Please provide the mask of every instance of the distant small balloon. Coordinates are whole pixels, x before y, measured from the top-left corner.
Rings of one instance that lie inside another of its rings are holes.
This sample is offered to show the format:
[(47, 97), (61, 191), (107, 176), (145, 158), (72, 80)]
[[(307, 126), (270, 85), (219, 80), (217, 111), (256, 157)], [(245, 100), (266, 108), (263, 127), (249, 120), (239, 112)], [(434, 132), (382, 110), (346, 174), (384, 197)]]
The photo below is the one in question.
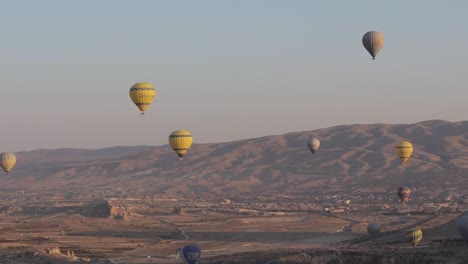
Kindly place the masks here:
[(384, 37), (383, 33), (375, 31), (370, 31), (366, 33), (365, 33), (362, 39), (362, 42), (365, 48), (370, 54), (371, 56), (374, 61), (377, 54), (382, 48), (384, 44)]
[(372, 235), (380, 233), (380, 229), (381, 229), (380, 225), (376, 223), (371, 223), (367, 226), (367, 230), (368, 234)]
[(6, 152), (1, 154), (0, 155), (0, 166), (7, 174), (15, 167), (16, 163), (16, 155), (10, 152)]
[(406, 164), (408, 160), (411, 156), (413, 152), (413, 146), (410, 142), (406, 141), (401, 141), (395, 148), (395, 150), (398, 157), (399, 157), (403, 164)]
[(456, 221), (456, 225), (458, 232), (463, 239), (464, 240), (467, 242), (468, 242), (468, 215), (463, 215), (459, 217), (458, 217)]
[(320, 146), (320, 140), (317, 138), (312, 136), (308, 138), (307, 145), (310, 151), (311, 151), (314, 155), (319, 148)]
[(182, 248), (182, 256), (186, 264), (198, 264), (201, 257), (201, 250), (198, 246), (194, 245), (187, 245)]
[(175, 256), (176, 259), (178, 259), (182, 256), (181, 255), (182, 248), (178, 248), (176, 251)]
[(408, 202), (408, 201), (410, 197), (411, 191), (408, 187), (402, 186), (397, 189), (397, 194), (401, 201), (404, 203)]
[(417, 229), (413, 229), (409, 230), (406, 234), (406, 237), (408, 240), (413, 246), (413, 247), (417, 246), (422, 239), (423, 238), (423, 234), (421, 230), (416, 228)]

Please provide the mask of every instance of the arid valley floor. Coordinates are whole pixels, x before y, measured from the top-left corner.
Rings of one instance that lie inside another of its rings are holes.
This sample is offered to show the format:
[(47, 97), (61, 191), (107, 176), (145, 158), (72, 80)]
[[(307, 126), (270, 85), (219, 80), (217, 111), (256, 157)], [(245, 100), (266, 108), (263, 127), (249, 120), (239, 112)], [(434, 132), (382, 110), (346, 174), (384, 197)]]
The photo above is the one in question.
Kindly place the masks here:
[[(89, 201), (74, 199), (69, 193), (66, 199), (58, 193), (26, 193), (3, 194), (1, 210), (0, 257), (2, 263), (183, 263), (175, 257), (176, 249), (190, 243), (198, 244), (203, 250), (201, 263), (332, 263), (338, 259), (347, 263), (466, 263), (468, 244), (461, 240), (456, 230), (453, 220), (462, 213), (464, 204), (453, 201), (440, 203), (433, 211), (422, 210), (418, 205), (403, 206), (396, 201), (385, 208), (373, 207), (369, 201), (356, 197), (360, 205), (353, 205), (353, 201), (344, 200), (336, 196), (315, 197), (322, 202), (310, 202), (311, 197), (265, 195), (224, 199), (214, 196), (201, 197), (127, 198), (105, 200), (99, 197)], [(412, 248), (404, 236), (404, 231), (412, 227), (421, 227), (425, 236), (417, 248)], [(382, 224), (382, 232), (372, 237), (366, 233), (367, 223), (376, 222)], [(299, 203), (310, 204), (307, 208), (300, 208)], [(270, 208), (273, 201), (282, 207)], [(337, 209), (331, 213), (329, 205)], [(416, 262), (421, 261), (429, 258), (431, 262)], [(367, 211), (362, 208), (374, 208)]]

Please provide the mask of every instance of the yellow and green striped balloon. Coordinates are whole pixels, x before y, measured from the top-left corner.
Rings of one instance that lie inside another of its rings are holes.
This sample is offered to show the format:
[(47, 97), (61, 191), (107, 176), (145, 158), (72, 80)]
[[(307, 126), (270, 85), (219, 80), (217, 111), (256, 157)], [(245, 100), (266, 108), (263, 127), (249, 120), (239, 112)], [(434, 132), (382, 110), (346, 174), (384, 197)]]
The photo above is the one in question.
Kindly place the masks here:
[(413, 246), (414, 247), (422, 240), (423, 234), (421, 230), (414, 228), (416, 229), (412, 229), (407, 232), (406, 237), (408, 240)]
[(140, 110), (143, 116), (144, 112), (154, 100), (156, 95), (156, 91), (152, 84), (145, 82), (140, 82), (142, 83), (137, 83), (133, 85), (130, 89), (129, 93), (131, 99)]
[(6, 152), (1, 154), (0, 161), (1, 162), (0, 165), (7, 174), (13, 169), (16, 164), (16, 155), (10, 152)]
[(413, 146), (410, 142), (406, 141), (402, 141), (402, 142), (398, 144), (395, 148), (396, 153), (398, 157), (399, 157), (403, 164), (406, 164), (413, 152)]
[(172, 132), (169, 137), (169, 143), (172, 148), (177, 154), (181, 159), (187, 152), (190, 148), (192, 144), (193, 139), (192, 136), (190, 132), (186, 130), (178, 130), (173, 132)]

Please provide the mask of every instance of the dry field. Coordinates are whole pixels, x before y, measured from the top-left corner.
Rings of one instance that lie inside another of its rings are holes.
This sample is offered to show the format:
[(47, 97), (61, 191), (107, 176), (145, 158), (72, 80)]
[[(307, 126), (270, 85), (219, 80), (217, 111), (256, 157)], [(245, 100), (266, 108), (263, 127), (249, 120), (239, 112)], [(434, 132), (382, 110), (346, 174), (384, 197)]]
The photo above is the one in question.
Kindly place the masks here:
[(269, 217), (233, 217), (215, 213), (200, 215), (191, 214), (135, 217), (128, 221), (120, 221), (108, 219), (90, 218), (75, 214), (59, 214), (40, 216), (4, 215), (0, 224), (0, 250), (4, 252), (38, 251), (53, 247), (60, 247), (62, 254), (66, 255), (67, 251), (74, 251), (76, 257), (84, 257), (88, 258), (97, 257), (110, 259), (115, 263), (179, 263), (174, 254), (177, 248), (189, 243), (195, 243), (203, 249), (203, 257), (236, 252), (252, 251), (277, 248), (309, 248), (318, 246), (326, 242), (334, 242), (345, 239), (349, 239), (352, 235), (339, 232), (343, 226), (349, 225), (348, 221), (326, 216), (309, 214), (293, 216)]
[[(335, 215), (303, 214), (291, 216), (255, 217), (226, 215), (218, 213), (185, 213), (181, 215), (158, 214), (132, 217), (129, 221), (85, 217), (78, 214), (57, 213), (50, 215), (2, 215), (0, 226), (0, 253), (32, 251), (43, 252), (46, 248), (59, 247), (63, 255), (58, 257), (73, 260), (66, 256), (68, 251), (76, 253), (74, 260), (107, 259), (114, 263), (181, 263), (180, 259), (175, 258), (176, 249), (190, 243), (198, 244), (203, 250), (203, 258), (207, 258), (236, 253), (275, 250), (292, 250), (318, 248), (329, 248), (348, 247), (353, 243), (339, 246), (339, 241), (349, 241), (354, 238), (366, 237), (366, 227), (368, 222), (380, 222), (384, 231), (396, 230), (426, 218), (421, 216), (347, 215)], [(420, 246), (429, 246), (433, 240), (442, 239), (458, 238), (453, 220), (458, 214), (444, 214), (423, 223), (424, 238)], [(368, 248), (373, 245), (382, 245), (398, 248), (409, 247), (402, 232), (396, 232), (376, 239), (362, 242), (352, 246)]]

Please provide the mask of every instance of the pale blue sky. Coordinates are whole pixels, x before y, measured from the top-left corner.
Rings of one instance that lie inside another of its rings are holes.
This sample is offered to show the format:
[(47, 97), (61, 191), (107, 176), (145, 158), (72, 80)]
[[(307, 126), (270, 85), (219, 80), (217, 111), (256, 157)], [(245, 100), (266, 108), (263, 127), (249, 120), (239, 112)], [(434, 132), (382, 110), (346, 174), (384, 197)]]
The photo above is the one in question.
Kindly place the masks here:
[[(468, 51), (468, 1), (405, 0), (387, 1), (274, 1), (270, 0), (204, 1), (120, 1), (116, 0), (40, 1), (0, 1), (0, 61), (1, 83), (0, 110), (2, 114), (0, 151), (15, 151), (42, 148), (76, 147), (95, 148), (119, 145), (166, 145), (168, 133), (179, 128), (192, 131), (196, 143), (219, 142), (354, 123), (410, 123), (429, 119), (468, 120)], [(129, 87), (140, 80), (154, 83), (158, 93), (156, 100), (142, 119), (128, 96)], [(361, 45), (362, 34), (370, 30), (382, 31), (387, 39), (375, 62)]]

